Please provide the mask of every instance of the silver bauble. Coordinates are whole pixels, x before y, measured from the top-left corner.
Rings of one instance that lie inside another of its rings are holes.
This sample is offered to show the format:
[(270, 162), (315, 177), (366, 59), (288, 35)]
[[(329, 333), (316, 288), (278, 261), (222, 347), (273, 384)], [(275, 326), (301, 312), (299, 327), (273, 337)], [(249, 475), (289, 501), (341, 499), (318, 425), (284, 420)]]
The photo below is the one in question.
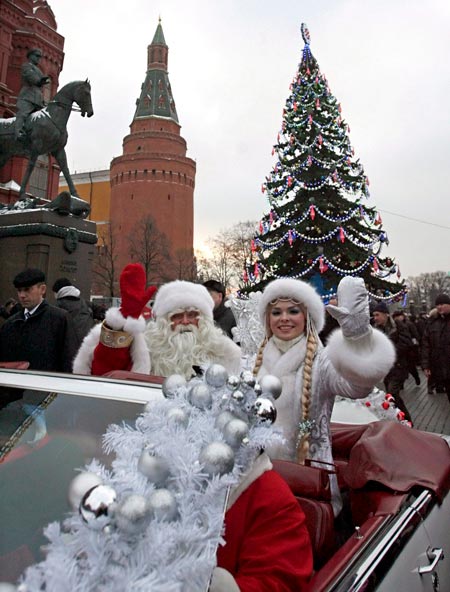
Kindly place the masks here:
[(241, 372), (241, 381), (248, 386), (252, 388), (253, 388), (256, 382), (256, 378), (255, 377), (251, 371), (246, 370), (246, 371)]
[(273, 375), (268, 374), (259, 379), (259, 384), (261, 388), (263, 395), (271, 395), (274, 399), (278, 399), (281, 394), (282, 390), (282, 384), (281, 380), (277, 377)]
[(81, 501), (79, 511), (83, 519), (91, 529), (99, 530), (103, 529), (111, 520), (112, 508), (116, 506), (116, 500), (117, 496), (115, 490), (111, 487), (107, 485), (97, 485), (86, 492)]
[(226, 443), (230, 445), (235, 450), (239, 448), (243, 442), (244, 439), (248, 437), (249, 428), (248, 424), (244, 421), (240, 419), (231, 419), (225, 426), (223, 430), (224, 440), (225, 438)]
[(274, 423), (276, 419), (277, 415), (277, 411), (275, 406), (273, 402), (269, 399), (264, 397), (258, 397), (255, 402), (253, 407), (254, 415), (258, 418), (261, 423), (270, 424)]
[(218, 414), (215, 420), (215, 425), (218, 429), (222, 431), (225, 426), (230, 420), (235, 418), (235, 417), (231, 412), (227, 411), (223, 411), (219, 414)]
[(176, 519), (178, 514), (177, 503), (173, 493), (166, 489), (156, 489), (149, 497), (147, 501), (148, 507), (153, 517), (159, 520), (172, 521)]
[(262, 393), (262, 389), (259, 383), (256, 383), (253, 388), (254, 392), (254, 393), (256, 396), (260, 396)]
[(167, 419), (168, 423), (176, 424), (183, 427), (187, 427), (189, 420), (189, 416), (187, 412), (183, 409), (178, 407), (174, 407), (167, 412)]
[(102, 483), (100, 476), (91, 472), (85, 471), (78, 474), (70, 483), (68, 493), (68, 501), (73, 510), (78, 510), (82, 499), (86, 492), (96, 486)]
[(186, 380), (184, 376), (179, 374), (173, 374), (164, 379), (162, 385), (162, 389), (163, 395), (167, 398), (173, 398), (176, 394), (178, 390), (186, 385)]
[(192, 386), (189, 392), (188, 399), (191, 404), (196, 407), (200, 409), (207, 409), (211, 407), (212, 403), (212, 396), (207, 385), (200, 383)]
[(10, 583), (4, 582), (0, 582), (0, 592), (17, 592), (17, 590), (16, 586)]
[(228, 377), (227, 384), (229, 388), (234, 389), (238, 387), (240, 383), (240, 378), (234, 375), (231, 375)]
[(148, 523), (149, 519), (149, 510), (147, 500), (144, 496), (137, 494), (131, 494), (118, 504), (114, 515), (115, 523), (120, 530), (129, 534), (136, 534), (144, 529)]
[(145, 477), (157, 487), (165, 484), (170, 474), (170, 469), (167, 461), (163, 458), (153, 454), (149, 449), (143, 449), (139, 458), (137, 468)]
[(244, 400), (245, 396), (240, 390), (236, 390), (231, 394), (232, 399), (239, 403), (240, 403)]
[(234, 463), (234, 453), (232, 449), (229, 445), (222, 442), (212, 442), (202, 450), (199, 456), (199, 460), (202, 465), (204, 470), (209, 476), (218, 475), (222, 475), (228, 473), (233, 469)]
[(213, 387), (218, 388), (224, 386), (227, 381), (228, 377), (228, 373), (225, 367), (219, 364), (213, 364), (209, 366), (205, 373), (205, 380), (207, 384)]

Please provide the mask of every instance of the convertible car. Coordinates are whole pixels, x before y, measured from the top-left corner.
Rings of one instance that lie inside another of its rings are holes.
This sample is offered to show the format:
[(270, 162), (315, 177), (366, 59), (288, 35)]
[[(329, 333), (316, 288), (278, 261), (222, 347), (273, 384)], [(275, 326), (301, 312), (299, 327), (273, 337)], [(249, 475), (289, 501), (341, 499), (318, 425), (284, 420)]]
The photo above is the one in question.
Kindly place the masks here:
[[(310, 592), (391, 591), (450, 591), (450, 450), (447, 440), (438, 435), (417, 431), (394, 421), (374, 421), (367, 424), (337, 423), (332, 425), (335, 465), (331, 469), (299, 465), (285, 461), (274, 461), (274, 468), (283, 476), (304, 509), (314, 551), (314, 573), (309, 586)], [(120, 372), (103, 378), (45, 373), (16, 369), (0, 369), (0, 582), (17, 585), (25, 568), (42, 560), (47, 542), (42, 529), (51, 522), (63, 520), (71, 508), (67, 498), (70, 485), (78, 470), (94, 459), (109, 467), (113, 460), (102, 446), (102, 437), (110, 424), (133, 422), (148, 402), (161, 398), (161, 378)], [(335, 522), (331, 506), (328, 474), (330, 470), (336, 472), (344, 501), (344, 510), (339, 520)]]

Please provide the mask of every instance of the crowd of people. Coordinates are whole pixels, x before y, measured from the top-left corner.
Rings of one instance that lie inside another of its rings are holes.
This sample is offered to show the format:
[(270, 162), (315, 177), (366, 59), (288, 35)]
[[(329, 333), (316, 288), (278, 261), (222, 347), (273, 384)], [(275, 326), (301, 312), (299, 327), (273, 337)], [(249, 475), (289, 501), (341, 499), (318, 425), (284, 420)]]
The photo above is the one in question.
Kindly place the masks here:
[[(277, 415), (276, 426), (282, 430), (286, 442), (266, 451), (270, 458), (333, 465), (330, 419), (335, 397), (364, 398), (382, 380), (407, 419), (409, 414), (400, 393), (409, 372), (420, 383), (417, 367), (420, 361), (430, 390), (445, 391), (450, 399), (450, 297), (443, 293), (436, 298), (436, 310), (426, 319), (411, 319), (401, 310), (390, 314), (385, 302), (376, 303), (370, 311), (367, 291), (361, 278), (345, 277), (339, 283), (336, 300), (325, 308), (321, 298), (311, 286), (301, 280), (281, 279), (270, 282), (264, 290), (259, 305), (260, 320), (265, 330), (265, 338), (256, 356), (253, 374), (257, 379), (269, 374), (280, 378), (282, 393), (276, 401)], [(182, 374), (187, 380), (203, 373), (211, 363), (221, 364), (232, 374), (239, 374), (241, 361), (240, 348), (231, 338), (236, 321), (225, 303), (225, 289), (219, 282), (209, 281), (203, 285), (177, 280), (157, 288), (147, 287), (144, 269), (138, 264), (129, 264), (120, 275), (121, 306), (108, 309), (102, 323), (94, 323), (91, 310), (76, 287), (66, 278), (61, 278), (53, 284), (56, 306), (47, 304), (45, 275), (38, 269), (27, 269), (13, 278), (21, 310), (9, 316), (0, 329), (0, 361), (27, 360), (31, 369), (102, 375), (115, 370), (125, 370), (167, 377), (172, 374)], [(248, 501), (255, 490), (260, 501), (266, 495), (265, 512), (275, 515), (283, 506), (288, 523), (291, 518), (298, 526), (294, 532), (290, 529), (277, 549), (271, 543), (272, 529), (263, 528), (256, 536), (257, 523), (244, 528), (241, 519), (228, 521), (225, 539), (232, 541), (238, 527), (242, 550), (247, 539), (266, 553), (271, 565), (280, 565), (272, 583), (272, 590), (302, 589), (312, 570), (311, 553), (302, 513), (287, 487), (274, 493), (270, 461), (257, 470), (243, 499)], [(221, 562), (219, 553), (218, 570), (214, 576), (211, 590), (252, 590), (255, 577), (251, 561), (237, 557)], [(341, 513), (342, 503), (335, 475), (330, 473), (333, 509), (336, 517)], [(148, 322), (141, 313), (152, 299), (152, 319)]]

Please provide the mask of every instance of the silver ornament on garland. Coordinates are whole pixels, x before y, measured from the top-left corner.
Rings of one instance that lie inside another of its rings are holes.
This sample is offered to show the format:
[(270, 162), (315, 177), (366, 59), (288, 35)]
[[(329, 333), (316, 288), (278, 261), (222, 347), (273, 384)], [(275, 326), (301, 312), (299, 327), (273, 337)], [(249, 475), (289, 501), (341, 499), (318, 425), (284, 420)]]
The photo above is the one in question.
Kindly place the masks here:
[(231, 412), (227, 411), (222, 411), (218, 416), (217, 414), (215, 421), (215, 425), (218, 429), (222, 431), (226, 424), (231, 420), (236, 418)]
[(114, 514), (115, 523), (120, 530), (128, 534), (134, 535), (142, 531), (147, 525), (149, 521), (149, 510), (147, 500), (144, 496), (137, 494), (131, 494), (118, 504)]
[(277, 377), (269, 374), (264, 376), (259, 380), (259, 384), (261, 388), (263, 395), (271, 395), (274, 399), (278, 399), (282, 392), (282, 384), (281, 380)]
[(143, 449), (139, 458), (137, 468), (148, 480), (158, 487), (165, 484), (170, 474), (170, 468), (166, 460), (163, 458), (154, 454), (151, 450)]
[(255, 377), (251, 371), (243, 371), (241, 374), (241, 382), (248, 386), (248, 387), (252, 388), (254, 387), (256, 382), (256, 378)]
[(162, 389), (163, 395), (167, 398), (173, 398), (178, 390), (182, 387), (186, 386), (186, 380), (184, 376), (179, 374), (172, 374), (165, 379), (162, 385)]
[(178, 515), (177, 503), (174, 494), (166, 489), (157, 489), (148, 497), (147, 505), (150, 513), (155, 519), (166, 521), (172, 521), (176, 519)]
[(203, 466), (204, 470), (209, 476), (218, 475), (223, 475), (230, 472), (233, 468), (235, 459), (233, 450), (229, 445), (222, 442), (212, 442), (203, 448), (199, 456), (199, 461)]
[(167, 415), (167, 419), (169, 423), (177, 424), (184, 427), (187, 427), (189, 420), (189, 416), (187, 412), (183, 409), (179, 407), (174, 407), (168, 411)]
[(82, 499), (86, 492), (96, 486), (101, 484), (102, 480), (99, 475), (88, 471), (83, 471), (76, 476), (70, 483), (68, 493), (68, 501), (73, 510), (78, 510)]
[(245, 396), (240, 390), (236, 390), (231, 394), (232, 399), (238, 403), (240, 403), (244, 400)]
[(277, 413), (276, 408), (274, 404), (270, 399), (263, 397), (258, 397), (255, 402), (253, 407), (254, 411), (254, 415), (258, 418), (261, 423), (270, 425), (276, 421)]
[(101, 530), (111, 522), (112, 514), (112, 510), (115, 506), (117, 497), (116, 492), (113, 488), (107, 485), (97, 485), (86, 492), (81, 501), (79, 511), (84, 522), (91, 528), (97, 530)]
[(240, 378), (234, 375), (230, 375), (228, 378), (227, 383), (228, 387), (232, 389), (234, 389), (238, 387), (240, 383)]
[(220, 388), (226, 384), (228, 377), (228, 373), (225, 367), (219, 364), (211, 364), (206, 371), (205, 376), (205, 380), (207, 384), (216, 388)]
[(225, 426), (223, 430), (224, 439), (232, 448), (236, 450), (244, 443), (248, 442), (248, 438), (249, 428), (248, 424), (244, 421), (240, 419), (231, 419)]
[(201, 383), (193, 386), (190, 390), (188, 395), (188, 399), (191, 404), (196, 407), (200, 409), (207, 409), (211, 408), (212, 402), (212, 396), (207, 385)]
[(262, 389), (259, 383), (256, 383), (254, 387), (253, 386), (254, 393), (257, 397), (261, 395), (262, 393)]

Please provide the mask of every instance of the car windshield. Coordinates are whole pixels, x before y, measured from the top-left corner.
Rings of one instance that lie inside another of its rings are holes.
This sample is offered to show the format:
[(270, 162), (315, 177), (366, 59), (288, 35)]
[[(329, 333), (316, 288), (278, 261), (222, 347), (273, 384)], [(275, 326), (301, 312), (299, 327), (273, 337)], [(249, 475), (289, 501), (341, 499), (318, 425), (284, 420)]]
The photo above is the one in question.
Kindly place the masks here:
[(0, 386), (0, 571), (2, 580), (14, 583), (27, 566), (43, 559), (43, 547), (47, 541), (43, 534), (43, 528), (52, 521), (61, 521), (70, 509), (67, 497), (70, 482), (77, 474), (76, 470), (82, 468), (94, 458), (109, 467), (112, 460), (102, 449), (102, 437), (111, 423), (134, 422), (143, 407), (140, 403), (37, 390)]

